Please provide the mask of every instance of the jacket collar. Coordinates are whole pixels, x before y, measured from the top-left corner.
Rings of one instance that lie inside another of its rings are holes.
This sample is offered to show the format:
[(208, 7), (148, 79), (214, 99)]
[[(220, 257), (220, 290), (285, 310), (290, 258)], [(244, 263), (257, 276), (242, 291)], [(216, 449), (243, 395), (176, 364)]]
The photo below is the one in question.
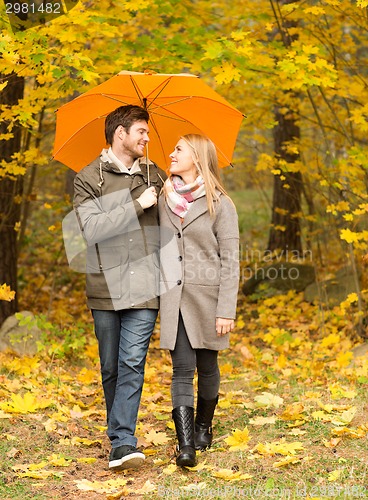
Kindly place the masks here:
[(208, 210), (206, 197), (204, 196), (194, 201), (192, 206), (186, 216), (184, 218), (182, 223), (181, 218), (172, 212), (167, 203), (165, 201), (165, 208), (171, 221), (176, 228), (181, 229), (186, 227), (195, 220), (203, 214)]

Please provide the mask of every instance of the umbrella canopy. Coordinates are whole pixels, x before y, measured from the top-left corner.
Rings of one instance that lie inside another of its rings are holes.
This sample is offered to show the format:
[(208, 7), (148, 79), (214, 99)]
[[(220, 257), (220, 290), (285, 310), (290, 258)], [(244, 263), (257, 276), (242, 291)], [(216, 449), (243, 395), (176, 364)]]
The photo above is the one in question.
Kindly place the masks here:
[(56, 133), (53, 154), (54, 158), (77, 172), (99, 155), (103, 147), (106, 147), (104, 132), (105, 117), (119, 106), (130, 104), (139, 105), (147, 109), (150, 115), (150, 127), (149, 158), (157, 163), (164, 170), (169, 163), (169, 156), (180, 136), (190, 133), (196, 133), (208, 136), (216, 145), (220, 167), (230, 164), (236, 140), (243, 115), (201, 79), (191, 74), (173, 74), (139, 73), (123, 71), (110, 79), (74, 99), (57, 110)]

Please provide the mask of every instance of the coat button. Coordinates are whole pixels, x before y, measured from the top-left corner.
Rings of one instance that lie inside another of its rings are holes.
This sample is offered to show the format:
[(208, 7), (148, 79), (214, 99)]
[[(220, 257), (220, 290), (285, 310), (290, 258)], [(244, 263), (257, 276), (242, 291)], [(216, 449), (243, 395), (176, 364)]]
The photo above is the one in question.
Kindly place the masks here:
[(181, 285), (182, 283), (181, 279), (180, 281), (179, 279), (177, 282), (177, 285)]
[(180, 262), (184, 259), (183, 258), (182, 256), (179, 256), (178, 259)]
[(179, 233), (181, 232), (177, 233), (177, 237), (180, 238), (181, 238), (181, 233)]

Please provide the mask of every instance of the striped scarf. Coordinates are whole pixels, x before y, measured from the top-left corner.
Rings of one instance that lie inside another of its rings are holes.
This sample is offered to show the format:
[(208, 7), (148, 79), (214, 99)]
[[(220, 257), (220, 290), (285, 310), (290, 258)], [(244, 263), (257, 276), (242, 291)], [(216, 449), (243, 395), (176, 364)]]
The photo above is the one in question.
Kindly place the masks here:
[(193, 201), (201, 197), (205, 196), (206, 192), (203, 178), (199, 175), (195, 181), (189, 184), (185, 184), (181, 177), (175, 175), (170, 177), (165, 181), (164, 188), (167, 203), (172, 212), (181, 218), (185, 217), (192, 205)]

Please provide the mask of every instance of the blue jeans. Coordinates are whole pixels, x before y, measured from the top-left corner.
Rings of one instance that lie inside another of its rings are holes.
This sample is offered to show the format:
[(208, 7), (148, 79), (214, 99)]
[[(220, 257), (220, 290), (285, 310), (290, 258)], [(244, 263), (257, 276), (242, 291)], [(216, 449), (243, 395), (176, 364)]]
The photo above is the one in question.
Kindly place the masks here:
[(128, 309), (119, 311), (109, 310), (92, 310), (96, 336), (98, 340), (102, 380), (107, 412), (108, 435), (113, 449), (122, 445), (131, 445), (136, 446), (138, 440), (134, 436), (144, 377), (145, 362), (150, 339), (155, 323), (158, 311), (153, 309)]

